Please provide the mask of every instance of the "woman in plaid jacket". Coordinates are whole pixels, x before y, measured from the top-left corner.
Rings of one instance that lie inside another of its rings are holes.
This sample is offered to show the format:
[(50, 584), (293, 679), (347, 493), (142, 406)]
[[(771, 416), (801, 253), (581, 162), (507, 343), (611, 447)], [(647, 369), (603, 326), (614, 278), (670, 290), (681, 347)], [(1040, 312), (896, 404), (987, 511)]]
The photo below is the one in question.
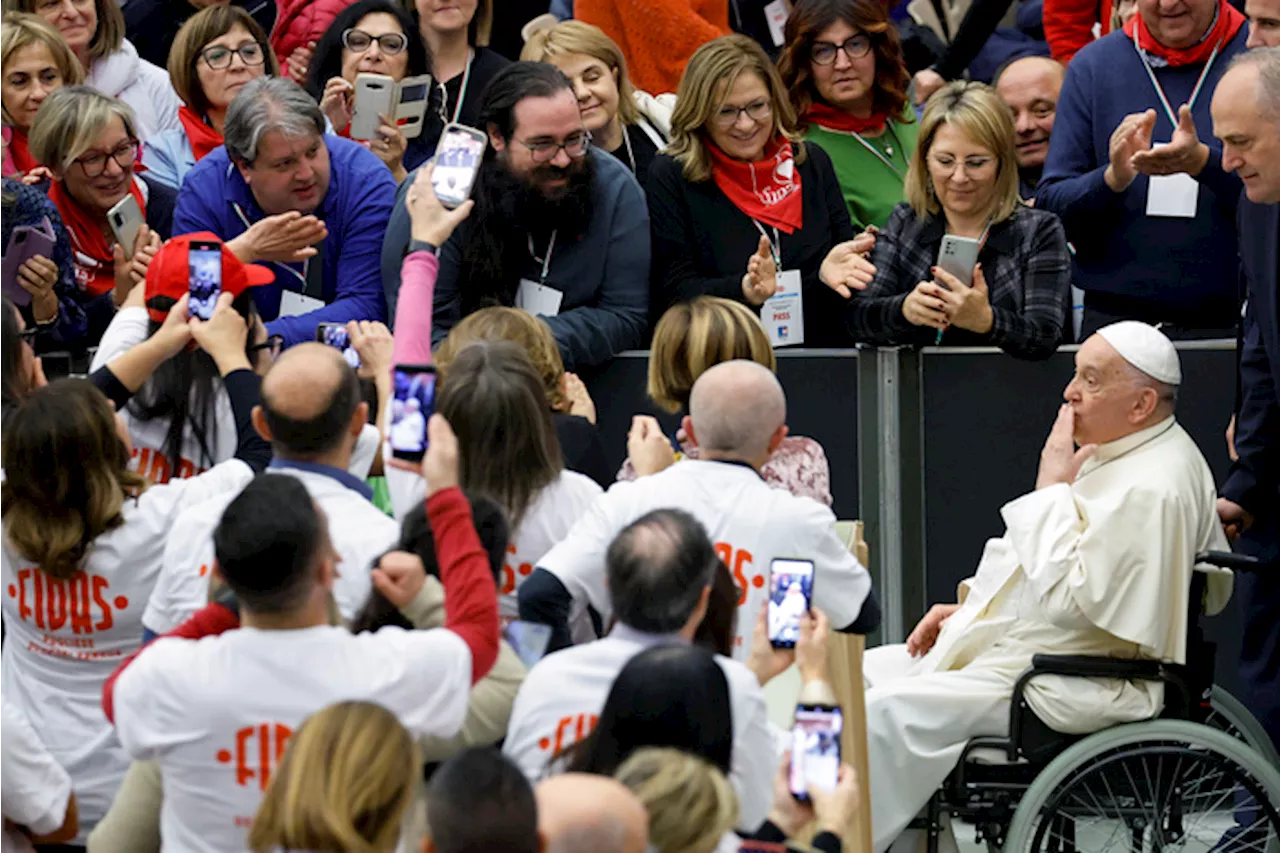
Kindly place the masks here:
[[(1025, 206), (1019, 201), (1013, 127), (1008, 110), (988, 85), (956, 81), (934, 95), (927, 105), (905, 184), (907, 201), (897, 206), (877, 238), (871, 257), (877, 273), (867, 289), (853, 292), (845, 316), (857, 341), (881, 345), (993, 345), (1018, 358), (1045, 359), (1066, 339), (1071, 265), (1064, 230), (1056, 215)], [(970, 285), (936, 265), (942, 240), (947, 235), (978, 239), (982, 244)]]

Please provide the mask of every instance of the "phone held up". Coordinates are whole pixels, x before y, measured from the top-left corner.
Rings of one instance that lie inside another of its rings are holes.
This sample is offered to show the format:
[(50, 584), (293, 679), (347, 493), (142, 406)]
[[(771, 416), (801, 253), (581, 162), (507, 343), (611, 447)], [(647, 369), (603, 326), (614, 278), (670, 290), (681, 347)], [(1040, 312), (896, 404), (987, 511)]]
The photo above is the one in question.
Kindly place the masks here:
[(342, 354), (345, 361), (354, 369), (359, 369), (361, 365), (360, 355), (352, 344), (346, 325), (341, 323), (322, 322), (317, 325), (316, 341), (336, 349)]
[(457, 208), (470, 197), (487, 144), (487, 137), (482, 131), (452, 122), (445, 128), (436, 152), (431, 180), (435, 194), (443, 206), (449, 209)]
[(841, 762), (841, 739), (843, 728), (843, 717), (841, 708), (835, 705), (802, 703), (797, 706), (791, 737), (791, 759), (789, 771), (789, 788), (793, 797), (801, 802), (809, 802), (808, 790), (816, 787), (829, 792), (837, 787)]
[(767, 619), (768, 635), (771, 645), (775, 648), (794, 648), (799, 639), (800, 619), (809, 612), (812, 605), (812, 592), (814, 576), (814, 561), (794, 558), (774, 558), (770, 565), (770, 580)]
[(974, 275), (982, 243), (978, 240), (950, 235), (945, 235), (941, 244), (936, 265), (957, 278), (966, 286), (972, 286)]
[(425, 454), (428, 443), (427, 424), (434, 410), (436, 383), (436, 369), (428, 365), (399, 365), (394, 368), (392, 378), (393, 382), (391, 424), (389, 430), (388, 441), (395, 458), (416, 462), (421, 460)]
[(188, 309), (189, 315), (206, 321), (212, 318), (222, 289), (222, 245), (212, 242), (191, 242), (188, 247), (189, 292)]

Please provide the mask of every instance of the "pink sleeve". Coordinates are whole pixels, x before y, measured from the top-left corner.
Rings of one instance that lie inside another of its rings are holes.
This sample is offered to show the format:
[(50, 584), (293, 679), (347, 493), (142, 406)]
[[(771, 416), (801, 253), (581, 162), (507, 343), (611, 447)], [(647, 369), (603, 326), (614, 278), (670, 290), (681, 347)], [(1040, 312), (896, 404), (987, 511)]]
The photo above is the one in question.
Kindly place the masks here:
[(395, 365), (418, 365), (431, 363), (431, 341), (434, 286), (437, 278), (439, 266), (435, 255), (425, 251), (416, 251), (406, 256), (402, 265), (402, 281), (398, 294), (395, 318), (393, 361)]

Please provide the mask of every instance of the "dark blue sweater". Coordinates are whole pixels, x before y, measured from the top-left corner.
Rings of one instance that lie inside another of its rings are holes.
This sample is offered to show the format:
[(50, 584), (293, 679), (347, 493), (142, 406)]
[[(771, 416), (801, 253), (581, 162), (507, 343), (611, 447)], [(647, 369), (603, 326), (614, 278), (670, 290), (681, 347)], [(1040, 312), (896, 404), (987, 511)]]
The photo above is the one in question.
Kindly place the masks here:
[[(1210, 160), (1200, 175), (1197, 213), (1194, 219), (1145, 216), (1149, 179), (1141, 174), (1125, 192), (1116, 194), (1104, 183), (1111, 134), (1126, 115), (1155, 108), (1157, 116), (1152, 141), (1169, 142), (1173, 129), (1131, 40), (1122, 32), (1113, 33), (1085, 47), (1073, 58), (1059, 99), (1050, 150), (1036, 198), (1036, 207), (1059, 213), (1076, 252), (1075, 282), (1091, 298), (1122, 297), (1133, 305), (1142, 319), (1177, 321), (1201, 327), (1233, 325), (1237, 316), (1237, 246), (1234, 212), (1241, 187), (1238, 178), (1222, 171), (1221, 149), (1212, 141), (1210, 107), (1213, 91), (1234, 56), (1245, 51), (1247, 25), (1222, 48), (1191, 110), (1201, 139), (1210, 144)], [(1199, 65), (1154, 70), (1174, 111), (1187, 101), (1204, 66)]]

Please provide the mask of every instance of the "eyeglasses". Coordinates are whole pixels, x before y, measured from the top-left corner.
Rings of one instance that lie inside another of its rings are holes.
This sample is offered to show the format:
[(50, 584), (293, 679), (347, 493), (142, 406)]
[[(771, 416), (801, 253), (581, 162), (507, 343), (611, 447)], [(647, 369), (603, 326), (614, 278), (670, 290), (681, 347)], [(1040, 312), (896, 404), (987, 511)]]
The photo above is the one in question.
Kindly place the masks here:
[(32, 326), (22, 329), (19, 333), (20, 342), (34, 348), (34, 344), (38, 331), (37, 327)]
[(529, 150), (531, 158), (535, 163), (545, 163), (554, 159), (562, 148), (569, 157), (576, 159), (585, 156), (592, 139), (590, 132), (584, 131), (573, 134), (560, 143), (549, 141), (538, 141), (531, 143), (521, 140), (517, 140), (522, 145)]
[(260, 351), (266, 351), (272, 360), (278, 357), (284, 348), (284, 337), (279, 334), (275, 334), (268, 337), (264, 342), (252, 345), (247, 348), (248, 352), (255, 354)]
[(230, 67), (234, 56), (238, 54), (244, 66), (258, 66), (264, 64), (265, 56), (262, 46), (256, 42), (248, 42), (234, 49), (220, 45), (210, 46), (201, 51), (200, 55), (211, 70), (222, 70)]
[(958, 161), (953, 157), (943, 155), (935, 156), (931, 155), (929, 159), (932, 166), (938, 171), (948, 175), (953, 174), (962, 164), (966, 173), (975, 174), (984, 171), (997, 162), (995, 157), (972, 157), (966, 158), (962, 161)]
[(871, 41), (867, 36), (859, 34), (851, 37), (840, 44), (822, 41), (815, 42), (810, 49), (811, 60), (818, 65), (829, 65), (834, 63), (838, 52), (844, 52), (847, 58), (851, 60), (863, 58), (869, 54), (871, 49)]
[(118, 146), (112, 151), (108, 153), (95, 152), (75, 159), (73, 163), (78, 164), (86, 177), (93, 178), (101, 176), (105, 171), (108, 159), (113, 159), (121, 169), (128, 169), (132, 167), (137, 159), (139, 151), (139, 141), (135, 139), (129, 139)]
[(377, 37), (358, 29), (352, 28), (344, 31), (342, 35), (342, 42), (345, 47), (358, 53), (364, 53), (376, 40), (382, 53), (395, 55), (406, 49), (409, 39), (402, 33), (387, 33)]
[(728, 128), (736, 124), (740, 116), (745, 113), (753, 121), (762, 121), (770, 117), (772, 112), (772, 107), (769, 101), (764, 100), (755, 102), (744, 107), (738, 107), (730, 105), (725, 105), (714, 115), (713, 120), (718, 127)]

